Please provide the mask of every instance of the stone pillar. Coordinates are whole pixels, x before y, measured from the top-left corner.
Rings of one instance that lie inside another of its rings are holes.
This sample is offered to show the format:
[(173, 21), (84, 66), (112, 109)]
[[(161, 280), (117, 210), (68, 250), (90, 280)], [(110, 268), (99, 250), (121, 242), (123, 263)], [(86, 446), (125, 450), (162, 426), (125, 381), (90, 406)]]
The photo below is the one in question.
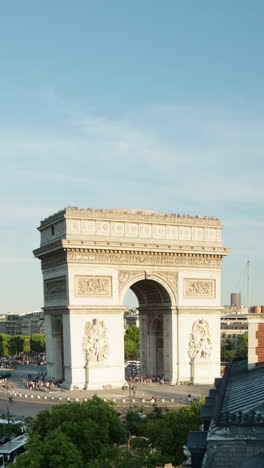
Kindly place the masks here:
[(220, 310), (211, 308), (196, 310), (189, 308), (178, 308), (179, 316), (178, 331), (180, 339), (178, 346), (178, 364), (179, 368), (178, 379), (178, 383), (185, 382), (192, 382), (196, 384), (210, 384), (214, 382), (214, 378), (220, 377)]
[(65, 335), (68, 334), (69, 330), (75, 330), (68, 338), (68, 347), (72, 353), (65, 352), (65, 369), (66, 367), (64, 387), (71, 389), (77, 388), (82, 389), (101, 389), (109, 387), (114, 388), (120, 388), (124, 382), (124, 340), (123, 307), (116, 307), (109, 310), (99, 309), (86, 309), (82, 311), (72, 307), (69, 312), (69, 317), (65, 319), (66, 326)]
[(147, 358), (148, 360), (148, 342), (147, 344), (148, 334), (147, 330), (148, 316), (143, 312), (141, 312), (140, 315), (140, 328), (139, 326), (140, 332), (140, 369), (142, 374), (145, 375), (147, 374), (148, 363)]
[(45, 312), (44, 316), (46, 335), (46, 348), (47, 370), (47, 376), (52, 379), (56, 378), (55, 377), (55, 368), (54, 347), (54, 338), (52, 332), (52, 317), (50, 314), (46, 313)]

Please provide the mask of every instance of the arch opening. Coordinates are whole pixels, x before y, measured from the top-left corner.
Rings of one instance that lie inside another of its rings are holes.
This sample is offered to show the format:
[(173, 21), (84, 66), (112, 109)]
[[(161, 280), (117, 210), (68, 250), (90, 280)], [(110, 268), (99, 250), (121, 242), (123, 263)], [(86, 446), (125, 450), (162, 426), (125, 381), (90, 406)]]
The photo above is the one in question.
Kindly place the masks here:
[(168, 352), (170, 345), (168, 325), (169, 326), (168, 318), (171, 314), (172, 303), (169, 293), (164, 286), (155, 280), (149, 279), (143, 279), (137, 281), (130, 286), (130, 290), (135, 294), (138, 302), (140, 341), (140, 373), (148, 377), (165, 377), (169, 378), (170, 370), (169, 355), (171, 354)]

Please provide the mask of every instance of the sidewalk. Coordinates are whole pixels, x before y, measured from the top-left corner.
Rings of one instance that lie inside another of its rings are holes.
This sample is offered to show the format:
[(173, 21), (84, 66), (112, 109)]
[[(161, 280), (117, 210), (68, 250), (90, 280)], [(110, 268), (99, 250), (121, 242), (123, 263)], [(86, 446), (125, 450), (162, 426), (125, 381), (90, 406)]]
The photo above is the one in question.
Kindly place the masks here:
[[(132, 404), (145, 405), (151, 405), (152, 396), (157, 397), (157, 404), (172, 407), (185, 405), (187, 402), (187, 395), (191, 394), (193, 398), (202, 398), (208, 395), (208, 391), (213, 386), (205, 385), (186, 385), (174, 386), (156, 383), (146, 384), (140, 383), (136, 384), (136, 389), (135, 396), (129, 394), (129, 389), (121, 390), (123, 389), (81, 390), (67, 390), (54, 387), (49, 389), (31, 390), (25, 387), (28, 374), (33, 376), (43, 372), (43, 368), (36, 366), (32, 370), (32, 366), (22, 366), (25, 368), (11, 369), (5, 369), (2, 371), (11, 372), (12, 375), (8, 382), (8, 388), (0, 387), (0, 394), (5, 400), (10, 394), (16, 400), (46, 402), (53, 403), (57, 403), (69, 401), (84, 401), (96, 394), (101, 398), (108, 401), (112, 401), (121, 406), (128, 406)], [(19, 381), (22, 375), (25, 379), (24, 382)]]

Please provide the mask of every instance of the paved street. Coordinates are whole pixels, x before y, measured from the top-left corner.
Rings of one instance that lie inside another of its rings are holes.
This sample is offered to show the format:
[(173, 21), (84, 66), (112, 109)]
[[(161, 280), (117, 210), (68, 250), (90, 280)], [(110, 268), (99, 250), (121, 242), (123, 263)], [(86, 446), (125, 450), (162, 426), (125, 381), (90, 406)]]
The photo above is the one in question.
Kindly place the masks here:
[[(2, 387), (0, 393), (0, 410), (6, 413), (8, 395), (12, 392), (13, 401), (9, 403), (9, 409), (10, 413), (18, 416), (34, 416), (40, 411), (56, 403), (68, 401), (84, 400), (86, 398), (91, 398), (95, 393), (102, 398), (109, 400), (115, 400), (118, 407), (128, 408), (130, 404), (151, 405), (150, 401), (152, 396), (157, 397), (158, 404), (172, 407), (176, 407), (186, 404), (187, 400), (187, 395), (191, 394), (193, 398), (205, 397), (212, 386), (206, 385), (185, 385), (173, 386), (155, 383), (145, 384), (141, 383), (136, 385), (135, 395), (129, 395), (129, 389), (124, 390), (120, 389), (104, 389), (95, 391), (73, 390), (73, 391), (61, 389), (54, 387), (46, 391), (42, 390), (30, 390), (25, 387), (26, 380), (28, 375), (38, 375), (46, 369), (42, 366), (18, 366), (17, 369), (5, 370), (12, 373), (12, 375), (8, 382), (8, 389)], [(24, 378), (23, 383), (20, 377)]]

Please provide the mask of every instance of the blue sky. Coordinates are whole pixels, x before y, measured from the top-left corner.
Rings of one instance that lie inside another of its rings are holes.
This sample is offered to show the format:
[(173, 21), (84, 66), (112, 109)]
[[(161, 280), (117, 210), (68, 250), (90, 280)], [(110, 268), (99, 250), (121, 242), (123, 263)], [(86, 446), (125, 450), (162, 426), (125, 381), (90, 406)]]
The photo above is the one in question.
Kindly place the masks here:
[(33, 258), (32, 251), (40, 243), (37, 228), (41, 219), (68, 205), (97, 208), (125, 207), (220, 217), (224, 225), (224, 246), (232, 248), (232, 254), (224, 260), (222, 303), (229, 303), (230, 291), (239, 291), (242, 287), (241, 274), (248, 259), (252, 266), (252, 304), (264, 304), (263, 273), (264, 257), (263, 236), (264, 220), (263, 213), (264, 191), (263, 177), (264, 119), (263, 2), (238, 0), (217, 2), (207, 1), (144, 0), (131, 2), (127, 0), (67, 1), (21, 2), (17, 0), (0, 6), (0, 178), (1, 216), (0, 278), (1, 282), (0, 312), (24, 312), (40, 308), (43, 302), (40, 262)]

